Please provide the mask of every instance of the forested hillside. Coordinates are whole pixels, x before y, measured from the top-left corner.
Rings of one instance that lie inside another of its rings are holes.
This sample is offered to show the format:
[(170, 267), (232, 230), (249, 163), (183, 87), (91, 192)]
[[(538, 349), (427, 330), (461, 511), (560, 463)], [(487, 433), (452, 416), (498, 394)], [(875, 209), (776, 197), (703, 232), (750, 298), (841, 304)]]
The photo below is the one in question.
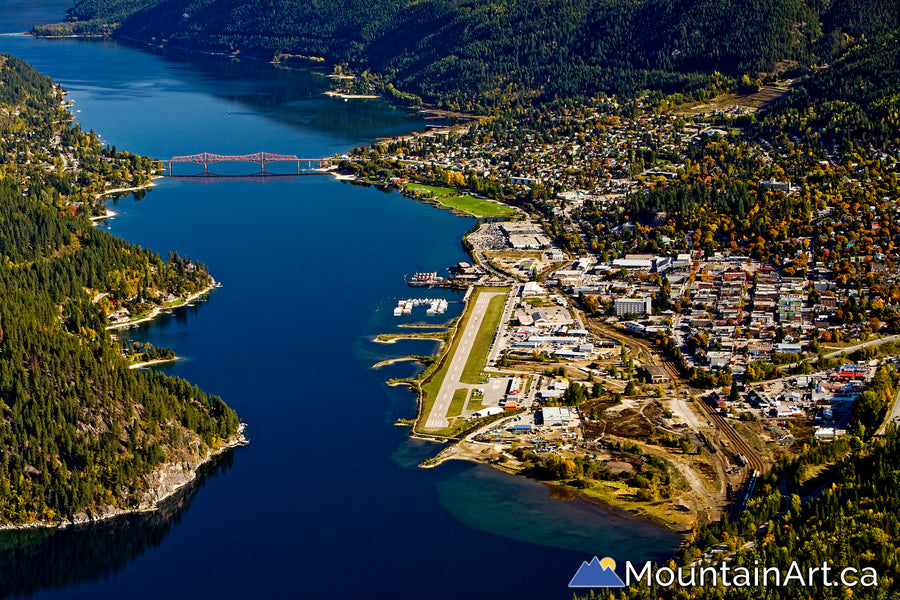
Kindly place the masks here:
[(571, 0), (563, 3), (546, 0), (317, 0), (298, 2), (278, 0), (82, 0), (69, 13), (66, 23), (36, 28), (38, 34), (114, 34), (157, 44), (271, 58), (280, 53), (324, 58), (329, 64), (345, 64), (360, 72), (366, 69), (388, 78), (396, 88), (464, 110), (485, 108), (536, 95), (542, 98), (584, 96), (599, 92), (629, 92), (651, 87), (669, 91), (697, 91), (717, 85), (716, 71), (731, 75), (766, 72), (831, 58), (861, 36), (874, 37), (897, 28), (899, 8), (893, 0), (750, 0), (735, 3), (718, 0)]
[[(842, 585), (805, 587), (797, 583), (784, 586), (727, 588), (722, 585), (688, 588), (635, 585), (621, 593), (599, 596), (629, 600), (700, 600), (768, 598), (772, 600), (860, 598), (884, 599), (897, 597), (898, 577), (897, 535), (900, 530), (900, 497), (896, 483), (900, 470), (900, 434), (895, 426), (890, 426), (885, 437), (865, 447), (856, 442), (841, 441), (819, 447), (794, 464), (784, 466), (789, 480), (803, 472), (827, 467), (820, 489), (800, 490), (785, 499), (780, 492), (776, 474), (765, 475), (753, 500), (739, 522), (720, 524), (697, 532), (684, 550), (680, 564), (690, 564), (701, 552), (718, 545), (727, 556), (734, 552), (730, 567), (777, 567), (786, 573), (793, 560), (804, 570), (827, 561), (833, 568), (831, 582), (837, 581), (837, 572), (846, 567), (856, 568), (858, 573), (872, 567), (878, 575), (878, 587), (847, 587)], [(815, 496), (804, 504), (801, 493)]]
[(0, 524), (61, 520), (85, 510), (104, 512), (150, 505), (158, 492), (154, 471), (166, 462), (199, 462), (238, 431), (238, 416), (217, 397), (210, 397), (181, 379), (130, 370), (106, 331), (107, 311), (129, 305), (134, 309), (160, 303), (163, 296), (181, 296), (202, 290), (212, 281), (204, 266), (173, 255), (166, 262), (152, 252), (93, 228), (87, 216), (97, 211), (95, 196), (112, 178), (133, 182), (149, 178), (149, 160), (101, 149), (96, 137), (70, 125), (70, 115), (61, 107), (62, 95), (49, 80), (18, 59), (0, 55), (0, 301)]
[(812, 132), (827, 144), (837, 143), (842, 149), (869, 143), (884, 148), (900, 142), (900, 46), (900, 35), (895, 32), (883, 36), (872, 42), (855, 45), (833, 64), (820, 69), (796, 86), (763, 123), (764, 129), (769, 134), (793, 133), (807, 138)]

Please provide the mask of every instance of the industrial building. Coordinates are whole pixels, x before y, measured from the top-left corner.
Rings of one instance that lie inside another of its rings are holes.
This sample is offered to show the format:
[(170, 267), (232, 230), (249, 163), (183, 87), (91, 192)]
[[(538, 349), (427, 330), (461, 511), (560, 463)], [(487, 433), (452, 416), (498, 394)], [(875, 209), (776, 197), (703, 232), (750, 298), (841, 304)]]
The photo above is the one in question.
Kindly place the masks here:
[(542, 407), (540, 412), (543, 420), (543, 424), (547, 426), (551, 426), (555, 425), (560, 426), (567, 426), (577, 418), (572, 409), (565, 407)]
[(647, 381), (654, 384), (668, 383), (671, 381), (671, 377), (664, 367), (651, 365), (646, 365), (640, 368), (644, 374)]

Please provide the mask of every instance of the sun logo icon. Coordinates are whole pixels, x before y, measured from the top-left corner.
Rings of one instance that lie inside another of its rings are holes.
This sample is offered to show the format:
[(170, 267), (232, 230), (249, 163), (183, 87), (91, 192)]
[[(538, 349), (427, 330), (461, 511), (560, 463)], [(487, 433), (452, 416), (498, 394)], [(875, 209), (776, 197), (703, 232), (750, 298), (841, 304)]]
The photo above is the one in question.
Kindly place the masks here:
[(616, 561), (609, 557), (605, 557), (601, 560), (594, 556), (590, 562), (583, 562), (567, 587), (574, 588), (623, 588), (627, 586), (615, 572)]

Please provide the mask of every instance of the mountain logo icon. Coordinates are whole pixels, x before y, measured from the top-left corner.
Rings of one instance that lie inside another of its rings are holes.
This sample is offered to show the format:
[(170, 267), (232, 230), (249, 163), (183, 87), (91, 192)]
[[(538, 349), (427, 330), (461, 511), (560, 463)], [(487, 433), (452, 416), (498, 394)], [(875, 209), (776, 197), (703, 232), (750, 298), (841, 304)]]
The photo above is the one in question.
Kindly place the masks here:
[(616, 563), (612, 558), (606, 557), (601, 560), (594, 556), (590, 563), (584, 561), (568, 585), (569, 588), (622, 588), (627, 587), (622, 580), (615, 572)]

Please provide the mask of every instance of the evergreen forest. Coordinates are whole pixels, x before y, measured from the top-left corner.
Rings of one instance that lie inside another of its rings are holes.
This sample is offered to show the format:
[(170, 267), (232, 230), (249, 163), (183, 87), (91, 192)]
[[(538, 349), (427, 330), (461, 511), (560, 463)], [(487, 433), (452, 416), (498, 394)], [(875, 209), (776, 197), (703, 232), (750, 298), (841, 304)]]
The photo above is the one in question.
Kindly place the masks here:
[(61, 521), (80, 513), (144, 507), (153, 490), (153, 470), (174, 461), (200, 462), (238, 433), (238, 417), (219, 397), (209, 396), (183, 379), (129, 369), (120, 345), (107, 332), (109, 313), (129, 306), (134, 314), (162, 304), (165, 298), (185, 296), (207, 288), (212, 281), (205, 265), (170, 253), (168, 259), (95, 228), (88, 217), (103, 210), (96, 195), (114, 182), (132, 184), (149, 181), (151, 161), (101, 146), (96, 136), (71, 124), (62, 90), (17, 58), (0, 55), (0, 333), (0, 524)]

